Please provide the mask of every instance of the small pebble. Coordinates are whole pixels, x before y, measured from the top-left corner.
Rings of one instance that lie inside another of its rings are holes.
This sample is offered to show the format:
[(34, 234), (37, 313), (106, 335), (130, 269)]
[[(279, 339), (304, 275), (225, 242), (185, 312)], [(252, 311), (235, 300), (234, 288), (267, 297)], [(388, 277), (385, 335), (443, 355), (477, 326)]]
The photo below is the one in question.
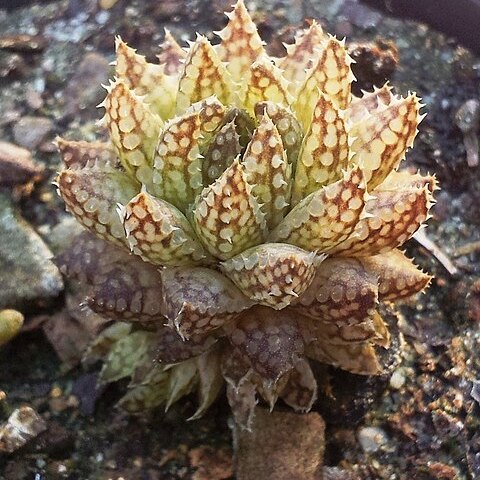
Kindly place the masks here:
[(367, 453), (374, 453), (387, 443), (388, 439), (386, 433), (381, 428), (375, 427), (362, 427), (358, 432), (357, 437), (363, 451)]
[(390, 379), (390, 386), (395, 389), (398, 390), (402, 388), (405, 383), (405, 375), (403, 369), (402, 370), (401, 368), (394, 371)]

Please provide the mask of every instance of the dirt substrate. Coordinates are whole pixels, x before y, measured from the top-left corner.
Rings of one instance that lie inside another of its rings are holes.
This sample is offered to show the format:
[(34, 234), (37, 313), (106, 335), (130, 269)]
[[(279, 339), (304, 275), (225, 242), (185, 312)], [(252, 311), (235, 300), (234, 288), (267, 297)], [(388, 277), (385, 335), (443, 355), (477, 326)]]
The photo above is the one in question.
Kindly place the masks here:
[[(480, 60), (451, 40), (422, 25), (387, 18), (360, 5), (356, 0), (268, 2), (249, 2), (262, 35), (278, 56), (304, 17), (318, 19), (327, 30), (356, 42), (356, 74), (365, 89), (388, 78), (400, 93), (415, 90), (423, 99), (428, 117), (422, 122), (414, 150), (407, 155), (406, 166), (437, 174), (442, 188), (426, 233), (453, 262), (457, 272), (450, 272), (417, 242), (411, 240), (406, 249), (435, 279), (429, 291), (402, 307), (399, 328), (403, 338), (390, 353), (402, 360), (390, 376), (365, 378), (319, 367), (329, 380), (321, 388), (317, 407), (326, 422), (325, 465), (343, 469), (337, 478), (384, 479), (455, 479), (480, 478), (480, 390), (473, 381), (480, 378), (480, 166), (467, 166), (462, 133), (455, 121), (455, 113), (469, 99), (480, 100)], [(95, 392), (95, 370), (86, 371), (78, 367), (68, 368), (59, 359), (41, 330), (41, 322), (62, 310), (64, 298), (37, 298), (33, 301), (27, 297), (12, 300), (26, 315), (26, 332), (0, 350), (0, 388), (8, 397), (0, 405), (0, 422), (23, 403), (34, 407), (47, 422), (48, 429), (19, 451), (0, 457), (0, 478), (8, 480), (45, 479), (233, 479), (231, 436), (229, 411), (223, 396), (202, 420), (185, 422), (194, 409), (194, 398), (179, 403), (166, 414), (157, 410), (140, 418), (130, 417), (114, 408), (124, 385), (116, 384), (101, 392)], [(166, 26), (180, 39), (221, 28), (231, 0), (139, 2), (118, 1), (110, 10), (100, 8), (96, 0), (45, 2), (0, 13), (0, 140), (17, 143), (32, 152), (34, 161), (45, 169), (41, 180), (26, 192), (4, 189), (0, 193), (55, 250), (50, 238), (52, 229), (64, 216), (63, 207), (50, 184), (60, 161), (50, 141), (58, 134), (76, 138), (94, 139), (98, 114), (95, 107), (104, 94), (97, 86), (108, 78), (115, 33), (153, 60)], [(11, 281), (11, 270), (0, 261), (2, 282)]]

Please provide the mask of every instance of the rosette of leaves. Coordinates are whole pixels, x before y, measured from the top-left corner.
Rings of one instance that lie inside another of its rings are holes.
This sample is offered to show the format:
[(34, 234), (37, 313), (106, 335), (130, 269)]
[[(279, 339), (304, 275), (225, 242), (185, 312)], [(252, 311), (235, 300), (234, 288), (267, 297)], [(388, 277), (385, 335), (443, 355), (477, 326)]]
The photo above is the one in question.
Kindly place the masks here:
[(382, 370), (376, 351), (389, 345), (389, 330), (377, 309), (379, 302), (401, 300), (423, 290), (431, 280), (398, 249), (428, 220), (435, 178), (397, 170), (417, 132), (421, 105), (415, 94), (396, 96), (388, 85), (355, 99), (351, 93), (351, 61), (343, 41), (328, 35), (314, 22), (298, 35), (283, 58), (270, 58), (244, 5), (240, 0), (234, 8), (216, 46), (200, 34), (184, 51), (167, 31), (157, 65), (149, 63), (118, 38), (116, 42), (116, 76), (107, 88), (102, 124), (109, 132), (110, 142), (57, 141), (66, 168), (58, 175), (58, 189), (68, 209), (89, 232), (77, 238), (59, 260), (65, 274), (84, 286), (87, 306), (113, 322), (91, 346), (87, 358), (105, 360), (101, 376), (105, 383), (130, 376), (130, 389), (120, 403), (131, 412), (172, 402), (193, 391), (198, 391), (201, 403), (194, 417), (203, 413), (226, 383), (227, 396), (237, 421), (247, 427), (258, 396), (273, 406), (279, 398), (299, 412), (310, 410), (318, 391), (309, 360), (323, 362), (357, 374), (379, 374)]

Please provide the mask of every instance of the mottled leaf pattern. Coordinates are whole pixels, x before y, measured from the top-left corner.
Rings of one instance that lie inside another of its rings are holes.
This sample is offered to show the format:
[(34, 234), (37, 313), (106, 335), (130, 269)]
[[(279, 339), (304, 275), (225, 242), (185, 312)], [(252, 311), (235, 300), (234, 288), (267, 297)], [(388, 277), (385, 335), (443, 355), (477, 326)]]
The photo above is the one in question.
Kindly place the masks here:
[(219, 54), (222, 61), (227, 62), (227, 67), (233, 78), (237, 82), (243, 79), (258, 56), (264, 54), (263, 43), (251, 18), (244, 4), (243, 0), (238, 0), (232, 12), (226, 14), (229, 19), (227, 26), (217, 34), (222, 40), (218, 48)]
[(303, 140), (296, 169), (293, 187), (292, 201), (294, 205), (310, 193), (314, 192), (324, 185), (329, 184), (341, 178), (343, 170), (347, 168), (349, 157), (349, 149), (347, 132), (343, 118), (343, 114), (332, 101), (320, 93), (319, 98), (316, 104), (310, 126)]
[(112, 143), (56, 140), (65, 165), (56, 182), (68, 208), (89, 231), (75, 238), (70, 248), (56, 258), (61, 271), (71, 279), (82, 310), (110, 324), (91, 345), (84, 362), (105, 361), (100, 380), (107, 382), (129, 377), (128, 391), (118, 405), (131, 412), (162, 406), (167, 408), (189, 392), (198, 394), (199, 406), (191, 418), (198, 418), (212, 404), (226, 382), (226, 392), (236, 423), (250, 429), (255, 406), (259, 400), (273, 408), (279, 398), (298, 412), (310, 411), (318, 393), (310, 358), (357, 374), (378, 375), (389, 361), (383, 350), (399, 343), (395, 321), (381, 302), (402, 300), (424, 289), (431, 280), (397, 249), (428, 221), (437, 183), (435, 177), (397, 169), (416, 136), (421, 105), (417, 95), (397, 96), (388, 84), (356, 98), (350, 93), (353, 76), (345, 43), (325, 34), (315, 21), (297, 35), (283, 58), (270, 58), (243, 1), (238, 0), (224, 29), (219, 32), (220, 44), (212, 46), (208, 33), (182, 49), (168, 30), (160, 47), (159, 64), (152, 64), (118, 38), (115, 78), (106, 89), (104, 125)]
[(223, 260), (230, 258), (248, 248), (261, 242), (264, 236), (265, 224), (264, 214), (260, 210), (259, 204), (251, 194), (251, 187), (246, 180), (245, 167), (236, 159), (211, 186), (205, 188), (197, 200), (193, 210), (193, 218), (197, 234), (211, 254)]
[(131, 251), (146, 261), (158, 265), (169, 266), (178, 266), (188, 264), (197, 264), (207, 259), (207, 255), (202, 246), (196, 238), (192, 228), (183, 214), (172, 205), (145, 192), (142, 192), (136, 196), (121, 210), (126, 235)]
[(58, 190), (68, 209), (82, 225), (103, 239), (111, 241), (119, 245), (126, 245), (127, 241), (121, 220), (117, 212), (117, 203), (125, 203), (139, 191), (139, 184), (120, 171), (108, 165), (102, 166), (95, 165), (78, 170), (63, 170), (57, 177)]
[(359, 168), (354, 168), (345, 174), (341, 180), (324, 187), (311, 194), (293, 208), (285, 218), (270, 234), (269, 241), (290, 243), (310, 251), (315, 250), (325, 252), (348, 238), (361, 218), (365, 203), (365, 185), (362, 172)]
[(180, 77), (177, 98), (177, 102), (176, 109), (178, 113), (182, 113), (193, 103), (214, 95), (224, 104), (232, 103), (234, 96), (234, 88), (231, 78), (224, 65), (220, 60), (215, 50), (204, 36), (198, 35), (195, 43), (191, 45)]
[(320, 25), (313, 20), (309, 28), (301, 31), (296, 35), (294, 44), (285, 45), (287, 52), (286, 56), (281, 58), (279, 62), (279, 66), (283, 71), (283, 76), (287, 79), (292, 82), (292, 89), (297, 89), (297, 83), (304, 79), (306, 70), (311, 68), (316, 54), (316, 50), (324, 39), (325, 41), (325, 36)]
[(351, 83), (354, 78), (350, 67), (352, 60), (348, 54), (343, 41), (342, 42), (333, 37), (331, 37), (320, 46), (320, 51), (312, 67), (307, 73), (306, 77), (296, 93), (296, 100), (294, 105), (294, 109), (298, 118), (306, 130), (311, 121), (312, 115), (320, 93), (321, 92), (325, 93), (331, 101), (336, 104), (338, 108), (345, 109), (350, 101), (351, 91)]
[(313, 280), (318, 265), (321, 259), (317, 258), (315, 253), (310, 253), (292, 245), (275, 243), (266, 243), (257, 247), (253, 247), (227, 261), (222, 263), (222, 268), (225, 273), (238, 287), (243, 293), (256, 303), (276, 309), (284, 308), (305, 291)]
[(116, 152), (120, 159), (124, 168), (141, 182), (147, 184), (151, 183), (151, 173), (150, 166), (153, 158), (159, 132), (163, 122), (150, 108), (143, 99), (133, 91), (121, 80), (116, 80), (107, 87), (107, 96), (101, 105), (106, 109), (102, 122), (109, 130), (111, 140)]
[(182, 337), (187, 338), (195, 334), (204, 334), (223, 325), (237, 316), (241, 312), (251, 306), (251, 302), (245, 297), (229, 279), (212, 269), (200, 267), (181, 267), (162, 270), (164, 293), (165, 315), (173, 328), (174, 326)]
[(243, 156), (243, 164), (245, 168), (247, 182), (252, 186), (252, 194), (258, 201), (265, 216), (267, 227), (271, 228), (277, 225), (283, 218), (290, 201), (290, 187), (291, 167), (288, 163), (283, 147), (282, 141), (277, 129), (267, 114), (262, 116), (259, 126), (255, 130)]

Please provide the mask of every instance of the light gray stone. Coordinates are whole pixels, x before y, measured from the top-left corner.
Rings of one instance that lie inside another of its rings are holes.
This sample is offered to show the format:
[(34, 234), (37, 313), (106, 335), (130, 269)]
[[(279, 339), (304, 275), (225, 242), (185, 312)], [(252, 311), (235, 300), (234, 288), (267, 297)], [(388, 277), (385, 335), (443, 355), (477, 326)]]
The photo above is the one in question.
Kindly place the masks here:
[(0, 308), (20, 308), (38, 301), (45, 302), (59, 295), (63, 289), (63, 279), (58, 269), (51, 260), (52, 253), (41, 238), (34, 230), (15, 210), (8, 196), (0, 193)]

